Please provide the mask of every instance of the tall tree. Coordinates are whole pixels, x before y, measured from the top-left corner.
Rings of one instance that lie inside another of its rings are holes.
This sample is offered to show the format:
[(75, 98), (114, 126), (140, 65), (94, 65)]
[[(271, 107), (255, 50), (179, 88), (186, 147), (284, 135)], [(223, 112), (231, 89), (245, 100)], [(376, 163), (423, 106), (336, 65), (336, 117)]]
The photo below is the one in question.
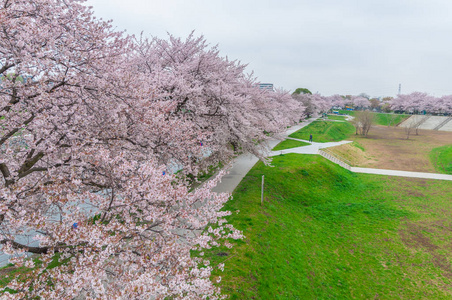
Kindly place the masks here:
[[(170, 35), (167, 39), (154, 38), (150, 39), (143, 38), (139, 39), (135, 58), (137, 75), (133, 76), (152, 93), (152, 96), (148, 98), (150, 103), (159, 103), (167, 107), (165, 119), (174, 121), (191, 122), (195, 132), (201, 133), (199, 140), (209, 149), (210, 155), (201, 159), (198, 155), (191, 155), (190, 159), (200, 167), (200, 159), (209, 164), (226, 160), (239, 151), (249, 151), (263, 160), (266, 149), (267, 132), (277, 133), (301, 118), (305, 109), (295, 101), (284, 91), (271, 91), (259, 89), (254, 78), (243, 73), (246, 66), (236, 61), (231, 61), (220, 56), (218, 48), (209, 46), (203, 36), (195, 37), (193, 33), (184, 40)], [(184, 163), (188, 163), (186, 154), (175, 148), (157, 147), (156, 152), (161, 156), (166, 156), (164, 160), (173, 159)]]
[(374, 118), (375, 116), (372, 112), (368, 111), (361, 111), (356, 112), (354, 120), (353, 118), (353, 123), (356, 129), (356, 134), (361, 134), (359, 135), (367, 136), (369, 131), (371, 128), (374, 122)]
[(336, 95), (329, 96), (328, 99), (331, 103), (331, 106), (334, 107), (341, 107), (341, 108), (345, 107), (345, 102), (344, 97), (340, 96), (342, 95), (334, 94)]
[[(215, 181), (190, 193), (186, 184), (174, 175), (164, 175), (163, 154), (155, 150), (163, 139), (167, 150), (175, 147), (189, 155), (200, 156), (201, 150), (195, 146), (206, 132), (192, 129), (201, 126), (190, 117), (190, 107), (177, 107), (178, 102), (170, 103), (160, 94), (167, 91), (155, 84), (141, 85), (143, 79), (133, 77), (135, 64), (133, 51), (137, 51), (131, 40), (112, 30), (108, 22), (95, 20), (90, 10), (76, 0), (14, 1), (2, 0), (0, 8), (0, 73), (2, 77), (0, 96), (0, 172), (0, 240), (3, 252), (18, 255), (11, 262), (32, 268), (25, 280), (14, 280), (8, 285), (18, 293), (2, 295), (13, 298), (72, 299), (77, 296), (100, 299), (210, 297), (214, 299), (219, 292), (208, 279), (212, 268), (208, 262), (191, 257), (190, 250), (217, 246), (221, 240), (243, 237), (233, 227), (226, 224), (223, 217), (229, 213), (218, 211), (229, 196), (213, 194), (210, 190)], [(16, 238), (35, 229), (38, 246), (30, 247)], [(41, 263), (36, 265), (22, 256), (27, 252), (39, 254)], [(165, 94), (183, 100), (184, 90)], [(185, 108), (187, 117), (171, 118), (172, 114), (183, 114)], [(47, 268), (53, 260), (59, 261), (57, 267)], [(170, 76), (169, 65), (160, 75)], [(157, 91), (160, 101), (151, 101)], [(238, 74), (224, 72), (225, 77)], [(214, 230), (210, 225), (217, 224)]]
[(369, 107), (371, 105), (370, 101), (366, 98), (361, 96), (355, 96), (357, 97), (353, 97), (353, 104), (355, 107), (355, 108), (364, 110), (364, 109)]
[(414, 92), (410, 94), (405, 94), (399, 95), (395, 98), (391, 100), (391, 107), (395, 110), (400, 111), (404, 111), (410, 113), (420, 113), (424, 111), (432, 111), (433, 104), (438, 100), (436, 98), (431, 96), (426, 93)]
[(311, 95), (312, 93), (309, 89), (305, 88), (297, 88), (293, 93), (293, 95), (308, 94), (310, 94)]
[(370, 104), (370, 107), (375, 110), (380, 109), (381, 105), (381, 103), (379, 99), (373, 98), (369, 100)]

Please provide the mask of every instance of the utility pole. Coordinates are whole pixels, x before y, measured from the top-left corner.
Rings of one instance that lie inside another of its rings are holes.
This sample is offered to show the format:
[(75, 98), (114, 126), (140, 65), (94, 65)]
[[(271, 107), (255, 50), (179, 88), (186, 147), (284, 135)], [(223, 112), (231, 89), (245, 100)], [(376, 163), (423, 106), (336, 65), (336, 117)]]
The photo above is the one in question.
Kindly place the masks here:
[(399, 84), (398, 95), (402, 94), (401, 93), (401, 84)]

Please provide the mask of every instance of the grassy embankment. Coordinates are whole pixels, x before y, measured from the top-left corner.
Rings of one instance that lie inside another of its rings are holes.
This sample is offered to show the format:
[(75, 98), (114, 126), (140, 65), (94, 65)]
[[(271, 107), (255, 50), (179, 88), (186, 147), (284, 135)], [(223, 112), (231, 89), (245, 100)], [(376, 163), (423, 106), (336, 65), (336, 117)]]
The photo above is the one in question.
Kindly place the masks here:
[(393, 114), (379, 113), (375, 113), (375, 124), (385, 126), (395, 126), (399, 124), (412, 115), (400, 114)]
[(439, 173), (443, 173), (452, 175), (452, 145), (448, 145), (446, 146), (435, 148), (433, 149), (430, 154), (430, 158), (435, 168)]
[(276, 145), (272, 150), (275, 151), (293, 148), (300, 147), (308, 145), (310, 145), (310, 143), (299, 141), (288, 139), (286, 140), (285, 140)]
[[(221, 288), (234, 299), (451, 299), (452, 269), (450, 259), (452, 252), (450, 245), (452, 236), (450, 216), (452, 212), (452, 189), (447, 181), (411, 179), (352, 173), (331, 163), (320, 156), (290, 154), (274, 157), (271, 168), (260, 162), (250, 171), (237, 188), (224, 209), (241, 212), (229, 217), (229, 222), (245, 233), (246, 239), (235, 243), (232, 249), (215, 249), (206, 255), (213, 262), (226, 262), (225, 271), (216, 273), (213, 277), (222, 276)], [(265, 175), (265, 204), (260, 206), (260, 185), (261, 175)]]
[[(364, 146), (355, 140), (353, 142), (344, 145), (328, 148), (323, 150), (339, 158), (345, 159), (351, 166), (359, 166), (365, 163), (372, 158), (365, 152)], [(349, 138), (352, 139), (354, 138)]]
[(339, 113), (339, 114), (346, 115), (354, 116), (355, 115), (355, 111), (339, 110), (338, 109)]
[(313, 136), (313, 142), (327, 142), (340, 141), (355, 133), (355, 127), (348, 122), (340, 122), (318, 121), (314, 121), (314, 122), (294, 133), (290, 135), (290, 137), (299, 139), (308, 140), (311, 133)]
[[(305, 127), (290, 135), (290, 137), (305, 140), (309, 140), (309, 135), (312, 134), (314, 142), (324, 142), (339, 141), (344, 139), (355, 132), (353, 125), (347, 122), (332, 122), (326, 121), (320, 120), (322, 121), (315, 121)], [(288, 139), (283, 141), (276, 146), (271, 150), (275, 151), (310, 145), (309, 143)]]
[[(389, 126), (395, 126), (399, 124), (403, 121), (411, 116), (411, 115), (404, 114), (400, 114), (378, 113), (374, 112), (372, 113), (376, 116), (374, 117), (375, 123), (376, 125)], [(355, 116), (356, 112), (360, 112), (358, 111), (353, 111), (339, 110), (339, 114), (344, 114), (352, 116)]]
[(343, 116), (333, 115), (329, 115), (327, 116), (329, 120), (340, 120), (345, 121), (345, 118), (347, 117)]

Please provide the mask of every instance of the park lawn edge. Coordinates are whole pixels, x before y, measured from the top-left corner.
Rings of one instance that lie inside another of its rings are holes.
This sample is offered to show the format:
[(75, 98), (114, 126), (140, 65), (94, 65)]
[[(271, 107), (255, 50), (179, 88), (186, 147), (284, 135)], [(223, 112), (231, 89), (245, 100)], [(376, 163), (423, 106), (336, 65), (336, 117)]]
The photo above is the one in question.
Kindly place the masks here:
[[(226, 263), (225, 272), (214, 272), (213, 280), (223, 277), (219, 285), (231, 299), (318, 299), (373, 298), (378, 295), (388, 298), (398, 298), (413, 299), (421, 297), (435, 299), (449, 299), (452, 295), (448, 286), (452, 283), (451, 278), (443, 275), (445, 271), (435, 259), (448, 257), (451, 251), (445, 242), (452, 234), (446, 230), (452, 224), (450, 220), (440, 218), (445, 214), (435, 213), (445, 210), (452, 212), (452, 204), (446, 200), (452, 197), (452, 192), (446, 182), (431, 180), (418, 180), (375, 175), (352, 173), (316, 155), (289, 154), (273, 158), (272, 167), (266, 167), (259, 161), (235, 190), (225, 209), (236, 212), (227, 219), (237, 228), (244, 231), (246, 239), (232, 243), (236, 245), (231, 249), (218, 249), (207, 252), (205, 257), (216, 264), (222, 262)], [(265, 175), (266, 188), (264, 205), (260, 206), (260, 175)], [(428, 240), (438, 250), (424, 249), (422, 244), (415, 244), (419, 235)], [(423, 204), (427, 197), (434, 212), (427, 215)], [(409, 198), (413, 186), (417, 186), (419, 192), (416, 196)], [(437, 228), (438, 221), (443, 222), (441, 227)], [(413, 229), (416, 234), (411, 236)]]
[(299, 141), (291, 139), (287, 139), (283, 141), (282, 141), (275, 146), (272, 150), (272, 151), (276, 151), (288, 149), (301, 147), (309, 145), (311, 145), (311, 144), (307, 142)]

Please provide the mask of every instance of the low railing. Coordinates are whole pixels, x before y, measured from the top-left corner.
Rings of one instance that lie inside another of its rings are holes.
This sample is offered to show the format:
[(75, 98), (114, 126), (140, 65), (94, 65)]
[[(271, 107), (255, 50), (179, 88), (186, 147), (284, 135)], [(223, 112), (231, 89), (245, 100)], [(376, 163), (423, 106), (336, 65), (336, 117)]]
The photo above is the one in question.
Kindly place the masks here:
[(452, 117), (449, 117), (447, 118), (437, 126), (432, 130), (438, 130), (445, 125), (450, 121), (452, 120)]
[(421, 120), (416, 123), (414, 127), (417, 128), (418, 128), (424, 123), (432, 116), (429, 115), (427, 115), (422, 118), (421, 119)]
[(343, 162), (344, 162), (349, 165), (351, 166), (353, 165), (350, 161), (339, 155), (338, 154), (331, 151), (330, 148), (322, 148), (322, 152), (323, 151), (328, 154), (329, 154)]
[[(351, 165), (349, 161), (345, 159), (336, 157), (336, 156), (326, 152), (323, 150), (319, 149), (318, 152), (318, 154), (334, 163), (335, 163), (349, 170), (351, 170)], [(345, 162), (346, 161), (348, 162)]]

